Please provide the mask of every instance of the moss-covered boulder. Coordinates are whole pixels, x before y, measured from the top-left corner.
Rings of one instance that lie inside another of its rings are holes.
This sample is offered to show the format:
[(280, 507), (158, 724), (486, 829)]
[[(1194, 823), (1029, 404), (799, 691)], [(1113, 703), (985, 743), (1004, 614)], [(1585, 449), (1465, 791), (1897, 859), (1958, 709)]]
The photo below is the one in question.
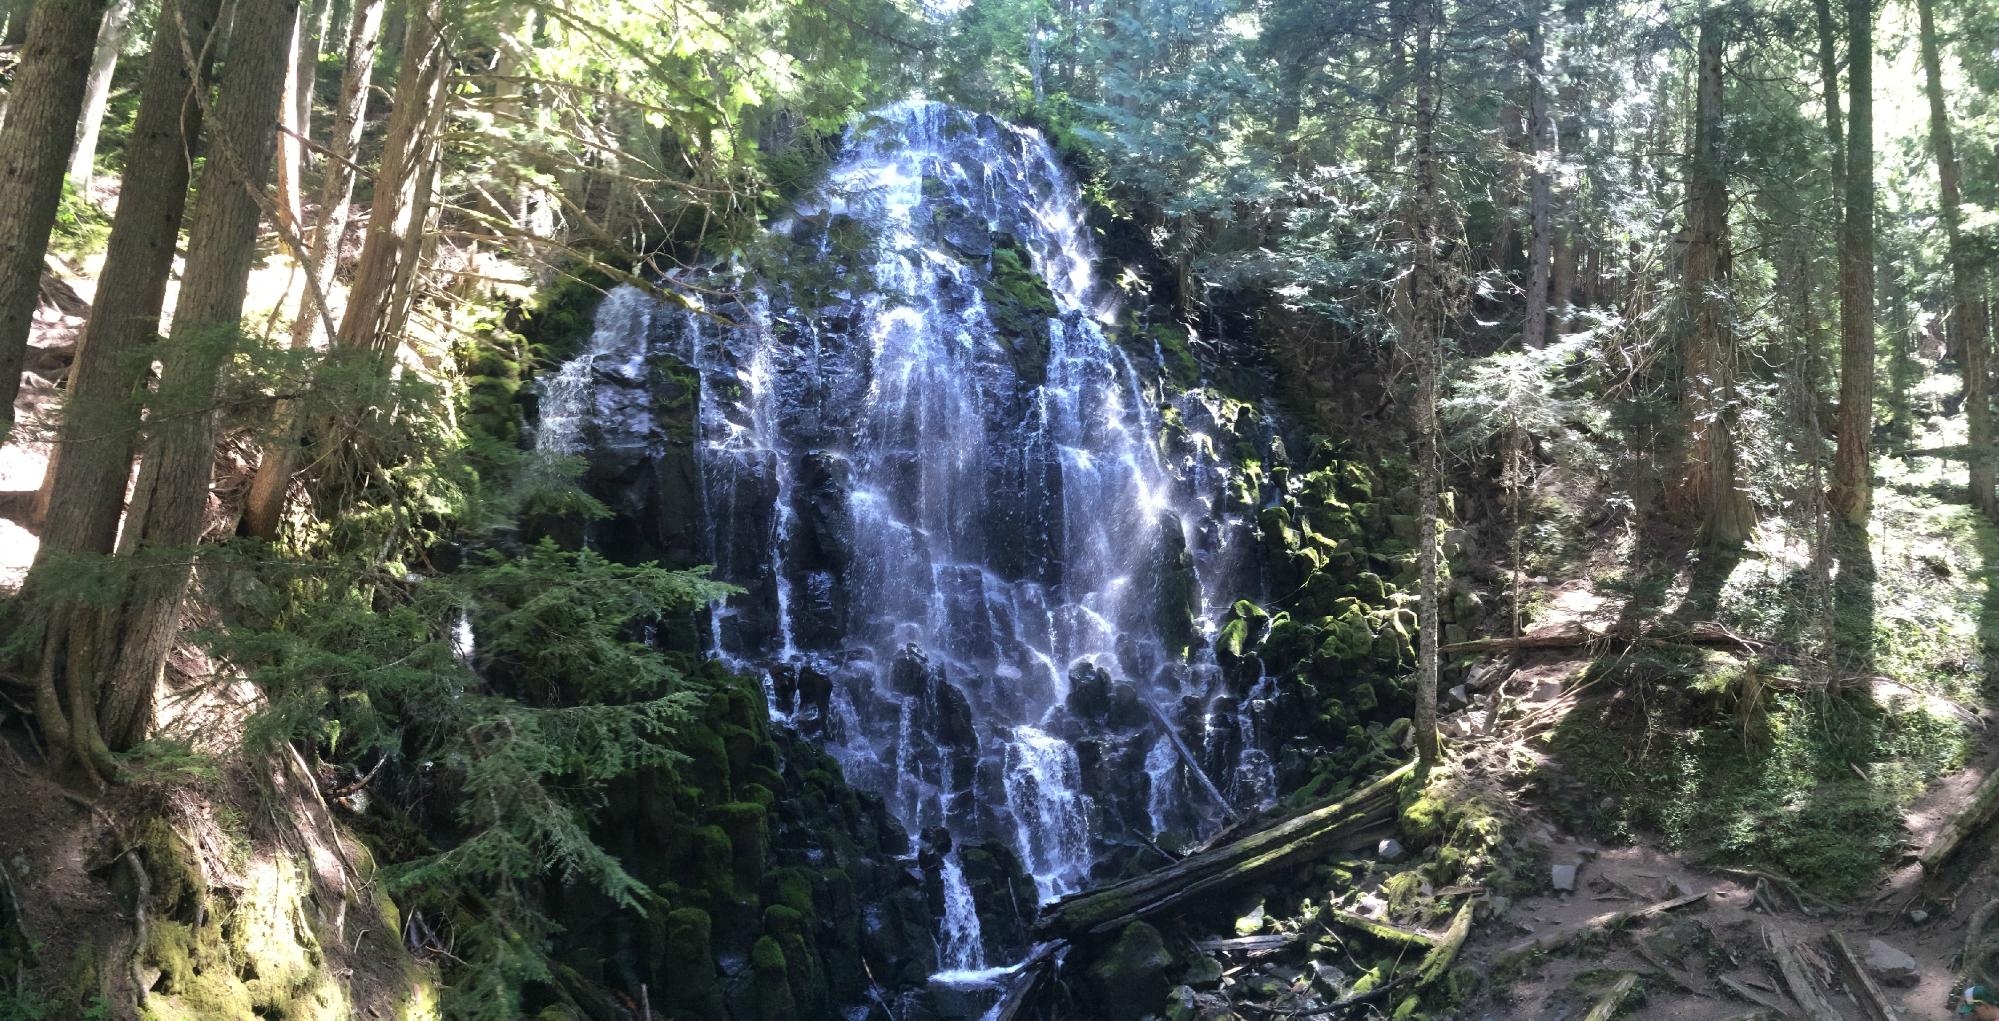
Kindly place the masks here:
[(1136, 1021), (1159, 1010), (1173, 984), (1174, 959), (1157, 929), (1145, 922), (1132, 922), (1085, 968), (1081, 993), (1095, 1010), (1090, 1016), (1110, 1021)]

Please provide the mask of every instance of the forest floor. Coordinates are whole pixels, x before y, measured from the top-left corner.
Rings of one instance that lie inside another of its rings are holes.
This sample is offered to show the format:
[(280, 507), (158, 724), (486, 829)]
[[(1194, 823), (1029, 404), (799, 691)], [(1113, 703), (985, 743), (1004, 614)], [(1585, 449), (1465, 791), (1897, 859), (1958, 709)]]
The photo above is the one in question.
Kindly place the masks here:
[[(1844, 657), (1829, 675), (1859, 696), (1829, 697), (1792, 664), (1810, 623), (1797, 612), (1811, 575), (1801, 544), (1769, 522), (1762, 540), (1738, 557), (1673, 559), (1646, 551), (1635, 534), (1577, 528), (1561, 547), (1586, 551), (1533, 593), (1531, 630), (1565, 624), (1718, 621), (1755, 643), (1741, 648), (1586, 648), (1528, 653), (1498, 665), (1501, 713), (1489, 736), (1461, 741), (1454, 766), (1461, 779), (1509, 806), (1509, 841), (1536, 858), (1520, 884), (1474, 932), (1463, 955), (1485, 977), (1456, 1016), (1482, 1019), (1582, 1017), (1620, 975), (1636, 972), (1640, 982), (1615, 1016), (1701, 1021), (1768, 1009), (1768, 1016), (1822, 1017), (1823, 1009), (1799, 1010), (1766, 942), (1771, 934), (1792, 945), (1835, 1016), (1873, 1018), (1839, 976), (1825, 938), (1837, 932), (1864, 958), (1876, 939), (1909, 958), (1895, 982), (1880, 982), (1883, 999), (1904, 1019), (1953, 1016), (1951, 994), (1977, 978), (1992, 979), (1993, 939), (1975, 917), (1999, 895), (1999, 827), (1988, 821), (1933, 875), (1914, 859), (1999, 764), (1989, 665), (1999, 644), (1999, 533), (1963, 504), (1961, 462), (1882, 456), (1872, 526), (1865, 540), (1843, 539), (1830, 599)], [(1504, 967), (1492, 966), (1503, 948), (1613, 912), (1704, 891), (1706, 903)], [(1960, 441), (1940, 417), (1906, 446), (1920, 450)], [(1578, 866), (1572, 893), (1553, 889), (1556, 865)], [(1488, 704), (1473, 704), (1467, 731), (1484, 727)]]

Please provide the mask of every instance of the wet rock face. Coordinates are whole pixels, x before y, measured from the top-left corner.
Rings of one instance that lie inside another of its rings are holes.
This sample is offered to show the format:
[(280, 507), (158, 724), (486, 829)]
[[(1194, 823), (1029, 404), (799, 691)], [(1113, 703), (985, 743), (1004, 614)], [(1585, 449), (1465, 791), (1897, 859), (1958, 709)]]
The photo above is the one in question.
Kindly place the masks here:
[[(1258, 713), (1238, 711), (1244, 691), (1216, 665), (1207, 608), (1240, 586), (1252, 539), (1249, 506), (1226, 498), (1227, 469), (1213, 443), (1164, 441), (1160, 346), (1133, 336), (1102, 284), (1077, 190), (1039, 135), (933, 103), (902, 103), (863, 119), (849, 134), (841, 156), (734, 288), (743, 297), (696, 315), (621, 290), (605, 301), (591, 345), (544, 398), (543, 448), (589, 456), (591, 489), (617, 511), (591, 538), (615, 555), (707, 564), (744, 591), (710, 614), (708, 643), (731, 667), (763, 675), (778, 721), (820, 744), (908, 832), (942, 831), (919, 870), (915, 909), (933, 911), (945, 967), (977, 968), (1022, 937), (1032, 903), (1110, 874), (1137, 847), (1168, 830), (1192, 836), (1223, 817), (1208, 789), (1247, 807), (1276, 794)], [(887, 932), (908, 920), (881, 908), (876, 921)], [(1187, 361), (1184, 333), (1172, 346), (1176, 365)]]

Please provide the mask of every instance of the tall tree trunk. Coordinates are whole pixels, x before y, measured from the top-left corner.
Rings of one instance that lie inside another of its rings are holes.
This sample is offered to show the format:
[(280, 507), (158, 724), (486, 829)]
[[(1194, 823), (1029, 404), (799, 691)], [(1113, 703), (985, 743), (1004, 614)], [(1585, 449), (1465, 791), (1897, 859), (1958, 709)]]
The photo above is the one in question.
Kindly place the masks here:
[(1839, 87), (1837, 26), (1829, 0), (1814, 0), (1818, 39), (1818, 55), (1824, 111), (1825, 131), (1831, 155), (1833, 186), (1839, 202), (1845, 202), (1846, 160)]
[(192, 572), (189, 561), (204, 533), (216, 443), (216, 393), (221, 369), (235, 349), (275, 147), (275, 133), (297, 0), (247, 0), (237, 6), (230, 45), (212, 113), (210, 143), (191, 220), (186, 267), (162, 361), (164, 368), (148, 418), (149, 434), (119, 550), (127, 569), (118, 610), (98, 638), (118, 651), (101, 698), (104, 739), (116, 750), (140, 741), (151, 722), (154, 690), (178, 627)]
[(94, 45), (107, 0), (51, 0), (36, 5), (15, 77), (4, 131), (0, 131), (0, 436), (10, 430), (32, 321), (39, 297), (41, 270), (60, 201), (64, 173), (75, 135)]
[(1875, 203), (1872, 122), (1873, 0), (1847, 0), (1849, 48), (1849, 106), (1844, 218), (1840, 244), (1841, 350), (1840, 406), (1836, 431), (1837, 441), (1830, 498), (1836, 516), (1850, 526), (1865, 527), (1871, 508), (1871, 434), (1875, 379), (1874, 264)]
[(1548, 341), (1553, 251), (1553, 185), (1551, 164), (1554, 160), (1553, 130), (1546, 85), (1546, 49), (1545, 12), (1537, 8), (1531, 13), (1527, 54), (1529, 84), (1529, 131), (1531, 146), (1530, 178), (1531, 182), (1530, 207), (1531, 235), (1529, 250), (1530, 265), (1522, 339), (1525, 348), (1543, 348)]
[(94, 176), (95, 156), (102, 123), (108, 103), (112, 79), (117, 63), (128, 37), (136, 0), (114, 0), (100, 26), (86, 88), (83, 108), (67, 174), (79, 191), (87, 194)]
[(1939, 206), (1945, 230), (1951, 274), (1952, 324), (1959, 337), (1969, 449), (1968, 488), (1971, 503), (1990, 517), (1999, 511), (1999, 499), (1995, 499), (1995, 475), (1989, 389), (1989, 348), (1979, 291), (1975, 255), (1963, 236), (1961, 180), (1942, 77), (1940, 51), (1934, 15), (1934, 0), (1917, 0), (1921, 48), (1930, 118), (1930, 138), (1939, 173)]
[[(106, 557), (113, 552), (132, 464), (147, 360), (137, 356), (156, 337), (187, 195), (193, 141), (199, 134), (204, 112), (185, 55), (205, 53), (222, 0), (164, 0), (151, 45), (138, 112), (127, 147), (128, 163), (90, 318), (70, 376), (68, 398), (43, 491), (45, 525), (38, 553), (23, 588), (28, 594), (43, 592), (73, 567), (72, 557)], [(111, 647), (99, 640), (110, 632), (98, 620), (101, 608), (86, 600), (56, 599), (44, 606), (32, 597), (43, 622), (36, 713), (52, 746), (100, 773), (110, 770), (92, 686), (110, 667)]]
[[(386, 0), (357, 0), (349, 27), (342, 81), (329, 148), (333, 156), (326, 161), (319, 194), (320, 215), (303, 270), (315, 286), (308, 286), (289, 338), (296, 350), (309, 350), (322, 340), (322, 315), (332, 312), (315, 308), (316, 296), (325, 295), (346, 229), (355, 181), (354, 163), (365, 124), (372, 77), (380, 44)], [(253, 535), (267, 540), (276, 538), (290, 481), (299, 461), (297, 407), (287, 400), (276, 408), (274, 429), (252, 482), (245, 508), (246, 529)]]
[(1418, 433), (1419, 517), (1418, 521), (1419, 653), (1413, 728), (1419, 759), (1426, 767), (1435, 763), (1439, 754), (1436, 717), (1439, 676), (1439, 581), (1438, 542), (1441, 516), (1438, 399), (1441, 370), (1444, 291), (1436, 221), (1440, 202), (1436, 147), (1440, 73), (1436, 36), (1441, 33), (1441, 0), (1417, 0), (1417, 87), (1415, 120), (1416, 164), (1408, 227), (1412, 262), (1406, 318), (1417, 364), (1416, 424)]
[(1730, 256), (1726, 154), (1722, 145), (1723, 101), (1724, 11), (1711, 7), (1702, 14), (1699, 34), (1694, 143), (1687, 169), (1687, 239), (1684, 286), (1690, 321), (1684, 335), (1681, 363), (1681, 430), (1686, 439), (1685, 465), (1671, 504), (1678, 510), (1700, 517), (1703, 541), (1714, 546), (1740, 546), (1753, 528), (1753, 510), (1740, 485), (1733, 424), (1735, 342), (1727, 295)]
[[(426, 0), (405, 10), (406, 27), (401, 66), (381, 162), (374, 178), (372, 207), (360, 256), (330, 355), (350, 367), (348, 380), (386, 380), (412, 293), (412, 252), (422, 243), (438, 149), (435, 132), (440, 128), (451, 64), (443, 35), (441, 0)], [(309, 482), (322, 506), (337, 506), (367, 470), (356, 440), (381, 411), (379, 398), (344, 393), (340, 406), (324, 403), (300, 434), (317, 452), (318, 470)], [(302, 458), (305, 454), (293, 443), (289, 456)]]

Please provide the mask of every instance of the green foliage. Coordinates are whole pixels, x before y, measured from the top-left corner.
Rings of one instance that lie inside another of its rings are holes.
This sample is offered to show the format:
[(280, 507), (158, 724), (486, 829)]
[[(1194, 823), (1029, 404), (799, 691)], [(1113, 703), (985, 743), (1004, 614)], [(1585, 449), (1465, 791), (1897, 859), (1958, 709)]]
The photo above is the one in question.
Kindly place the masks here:
[(52, 252), (74, 259), (79, 259), (102, 251), (109, 237), (112, 218), (88, 197), (77, 190), (73, 181), (65, 177), (50, 245)]
[(213, 636), (217, 649), (244, 667), (271, 701), (249, 730), (254, 747), (305, 738), (334, 760), (370, 764), (384, 755), (431, 774), (455, 808), (455, 836), (432, 853), (384, 869), (391, 890), (417, 895), (416, 906), (453, 918), (465, 964), (451, 987), (451, 1010), (466, 1017), (514, 1017), (523, 985), (548, 979), (542, 957), (552, 930), (532, 891), (543, 882), (585, 885), (642, 914), (653, 895), (591, 837), (588, 826), (596, 791), (639, 769), (670, 770), (679, 759), (671, 740), (702, 704), (706, 690), (674, 661), (639, 641), (642, 624), (687, 612), (732, 591), (702, 574), (613, 564), (592, 553), (563, 550), (546, 542), (526, 549), (479, 551), (456, 571), (425, 578), (379, 573), (333, 582), (326, 563), (311, 564), (312, 583), (273, 628), (233, 628)]

